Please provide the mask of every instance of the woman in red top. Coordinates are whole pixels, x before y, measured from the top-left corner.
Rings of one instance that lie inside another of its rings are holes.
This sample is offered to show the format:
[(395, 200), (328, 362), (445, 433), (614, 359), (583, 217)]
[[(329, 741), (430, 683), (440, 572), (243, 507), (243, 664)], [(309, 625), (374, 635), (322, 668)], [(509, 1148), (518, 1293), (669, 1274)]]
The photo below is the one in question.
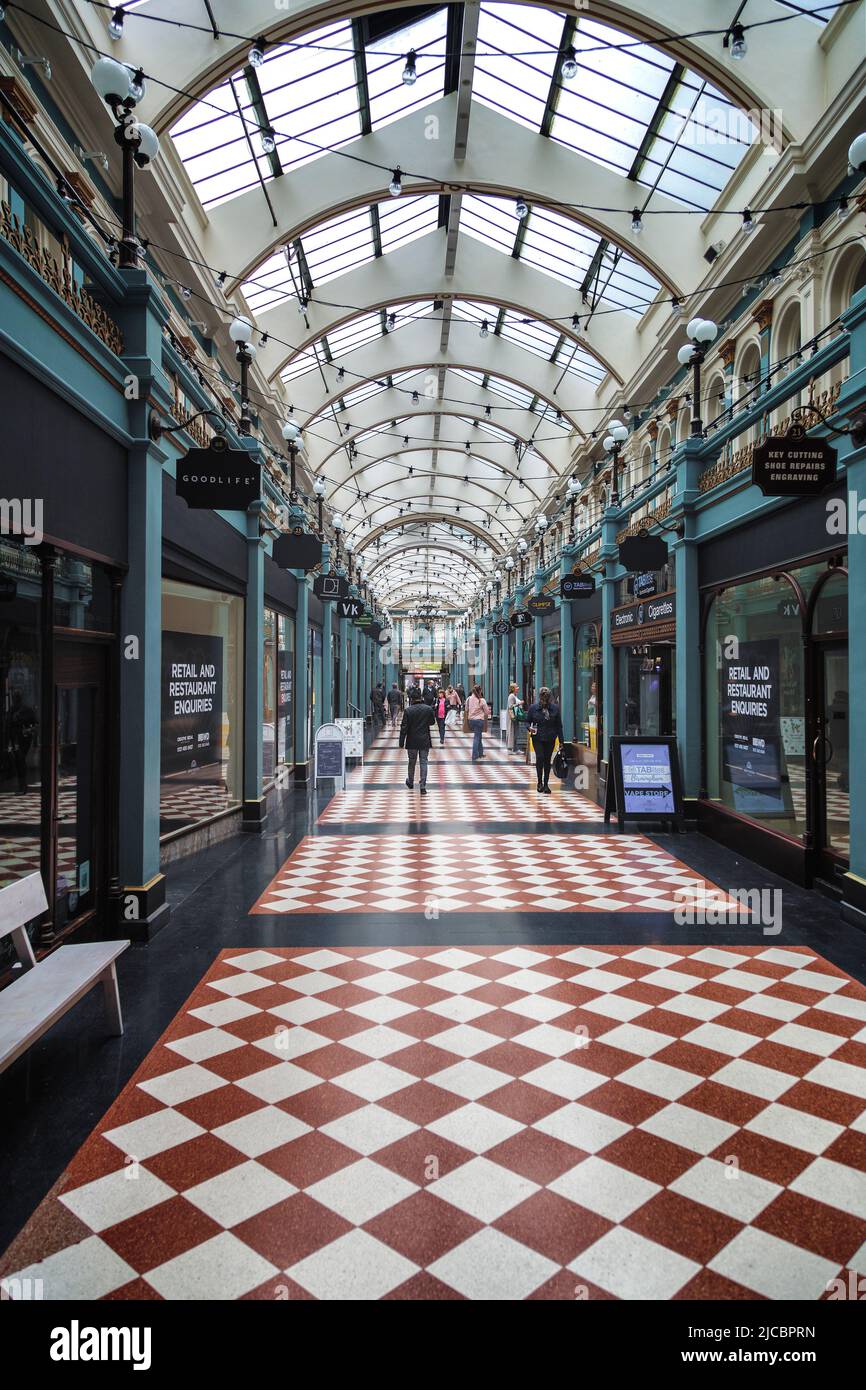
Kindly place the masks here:
[(440, 746), (444, 746), (445, 742), (445, 722), (448, 705), (444, 690), (440, 689), (435, 700), (434, 709), (440, 737)]

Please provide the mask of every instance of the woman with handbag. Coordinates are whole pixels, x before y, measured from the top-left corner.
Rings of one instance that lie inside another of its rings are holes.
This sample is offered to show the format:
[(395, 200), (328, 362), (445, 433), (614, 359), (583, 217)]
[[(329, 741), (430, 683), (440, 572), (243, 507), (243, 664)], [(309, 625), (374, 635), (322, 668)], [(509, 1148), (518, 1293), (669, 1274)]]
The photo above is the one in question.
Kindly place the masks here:
[(509, 752), (515, 752), (517, 748), (517, 723), (523, 719), (523, 705), (522, 698), (518, 693), (518, 687), (516, 683), (512, 682), (509, 687), (509, 692), (507, 702), (508, 717), (507, 734), (507, 747)]
[(552, 702), (550, 688), (542, 687), (537, 701), (532, 704), (527, 712), (528, 730), (533, 739), (536, 763), (538, 793), (550, 794), (549, 781), (553, 753), (557, 738), (562, 744), (564, 737), (559, 706)]
[(469, 729), (473, 734), (472, 763), (484, 759), (483, 741), (482, 737), (486, 720), (490, 718), (490, 708), (483, 696), (481, 686), (475, 684), (467, 702), (467, 716)]
[(436, 697), (434, 705), (434, 711), (439, 731), (440, 741), (440, 746), (444, 746), (445, 742), (446, 716), (448, 706), (444, 689), (440, 689)]

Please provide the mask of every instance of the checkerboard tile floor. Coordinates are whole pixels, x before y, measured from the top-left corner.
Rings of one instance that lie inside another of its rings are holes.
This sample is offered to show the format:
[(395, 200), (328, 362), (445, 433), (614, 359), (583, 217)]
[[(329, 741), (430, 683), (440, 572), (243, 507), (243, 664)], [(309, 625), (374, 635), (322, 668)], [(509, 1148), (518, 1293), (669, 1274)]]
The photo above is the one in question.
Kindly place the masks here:
[[(451, 760), (446, 762), (436, 759), (428, 763), (428, 787), (441, 786), (448, 788), (479, 785), (520, 787), (535, 794), (535, 767), (522, 764), (488, 766), (486, 762), (479, 764), (461, 764)], [(390, 786), (403, 786), (407, 772), (407, 763), (404, 753), (399, 761), (384, 762), (371, 766), (352, 768), (347, 777), (348, 788)], [(559, 788), (551, 786), (552, 793), (556, 794)]]
[(385, 790), (357, 789), (336, 792), (319, 818), (320, 822), (404, 823), (408, 820), (432, 820), (448, 823), (459, 821), (490, 823), (585, 821), (603, 821), (603, 810), (587, 797), (575, 792), (540, 797), (533, 784), (531, 789), (437, 790), (423, 801), (416, 793), (405, 787)]
[(224, 783), (216, 785), (185, 785), (167, 782), (162, 784), (160, 792), (160, 816), (162, 820), (179, 820), (191, 822), (210, 817), (227, 808), (230, 803), (228, 789)]
[[(0, 835), (0, 887), (39, 870), (41, 865), (40, 842), (38, 833), (24, 837)], [(77, 848), (75, 838), (61, 836), (58, 840), (58, 877), (65, 875), (75, 878), (77, 863)]]
[(4, 1279), (41, 1279), (45, 1299), (611, 1299), (824, 1299), (834, 1278), (866, 1273), (866, 989), (808, 949), (684, 947), (429, 947), (406, 949), (248, 949), (224, 951), (0, 1263)]
[(433, 903), (442, 912), (541, 911), (672, 912), (684, 894), (711, 896), (721, 904), (733, 904), (729, 896), (649, 840), (641, 836), (490, 835), (484, 837), (392, 834), (343, 836), (327, 834), (303, 839), (250, 911), (257, 913), (425, 912)]

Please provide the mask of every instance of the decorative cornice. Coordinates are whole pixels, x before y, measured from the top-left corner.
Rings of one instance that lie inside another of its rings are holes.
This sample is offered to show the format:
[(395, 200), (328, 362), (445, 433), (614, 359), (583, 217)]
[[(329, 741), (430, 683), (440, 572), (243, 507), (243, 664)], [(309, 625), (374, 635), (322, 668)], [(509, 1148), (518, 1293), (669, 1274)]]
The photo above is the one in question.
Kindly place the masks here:
[(729, 367), (733, 364), (735, 357), (737, 348), (736, 339), (730, 338), (725, 341), (719, 348), (719, 355), (725, 367)]
[(764, 299), (756, 305), (751, 314), (751, 319), (762, 332), (772, 325), (774, 303), (772, 299)]
[(26, 124), (30, 124), (37, 118), (38, 110), (26, 87), (16, 76), (0, 76), (0, 90), (10, 103), (18, 117)]

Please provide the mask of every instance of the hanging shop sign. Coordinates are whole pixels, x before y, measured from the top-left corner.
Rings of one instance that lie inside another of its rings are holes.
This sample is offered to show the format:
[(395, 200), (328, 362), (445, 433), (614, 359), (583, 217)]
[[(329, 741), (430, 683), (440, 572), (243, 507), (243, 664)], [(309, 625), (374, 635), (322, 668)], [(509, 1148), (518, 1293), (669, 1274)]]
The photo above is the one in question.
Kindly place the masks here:
[(753, 448), (752, 481), (765, 496), (782, 497), (818, 496), (835, 481), (837, 450), (824, 440), (807, 437), (803, 425), (793, 424), (784, 436), (770, 438)]
[(626, 819), (651, 820), (663, 819), (672, 821), (681, 830), (683, 821), (683, 797), (676, 736), (619, 736), (610, 737), (609, 765), (605, 790), (604, 818), (607, 823), (615, 813), (621, 832)]
[(667, 563), (668, 555), (667, 543), (660, 537), (650, 535), (644, 532), (623, 540), (619, 546), (619, 561), (626, 570), (640, 572), (659, 570)]
[(322, 559), (322, 543), (319, 537), (299, 527), (277, 537), (273, 542), (272, 558), (281, 568), (306, 572), (320, 564)]
[(500, 620), (493, 624), (492, 632), (496, 636), (501, 637), (509, 634), (511, 630), (511, 623), (507, 620)]
[(191, 509), (244, 510), (253, 502), (261, 499), (261, 466), (251, 461), (248, 454), (242, 450), (231, 450), (223, 437), (215, 436), (209, 448), (192, 449), (176, 464), (176, 495), (185, 500)]
[(349, 593), (349, 587), (348, 580), (344, 577), (333, 574), (316, 575), (313, 582), (313, 592), (315, 596), (324, 601), (334, 601), (347, 598)]
[(364, 606), (361, 600), (349, 597), (337, 601), (337, 611), (338, 617), (354, 620), (358, 619), (362, 614), (364, 610)]
[(562, 578), (560, 584), (560, 596), (563, 600), (588, 597), (595, 592), (595, 579), (593, 575), (586, 573), (573, 573)]
[(732, 787), (732, 798), (735, 809), (753, 817), (789, 815), (793, 812), (780, 718), (780, 646), (778, 638), (763, 638), (755, 641), (739, 641), (735, 655), (722, 657), (720, 673), (720, 698), (722, 745), (722, 777)]
[(628, 590), (636, 598), (643, 598), (650, 597), (656, 594), (658, 585), (655, 573), (650, 571), (646, 571), (630, 575), (628, 582)]
[(676, 614), (676, 594), (671, 592), (615, 609), (611, 612), (612, 640), (626, 640), (629, 633), (651, 631), (656, 627), (674, 625)]
[(535, 617), (541, 617), (554, 611), (556, 607), (555, 598), (551, 595), (533, 595), (528, 598), (526, 606), (528, 611)]
[(517, 610), (510, 615), (509, 623), (511, 627), (515, 629), (525, 627), (531, 624), (533, 620), (531, 612), (525, 610)]
[(317, 729), (315, 737), (315, 779), (330, 778), (341, 780), (345, 790), (345, 746), (342, 732), (336, 723), (325, 723)]
[(220, 636), (164, 631), (162, 636), (161, 699), (161, 774), (191, 770), (220, 763), (222, 750), (223, 668), (223, 640)]

